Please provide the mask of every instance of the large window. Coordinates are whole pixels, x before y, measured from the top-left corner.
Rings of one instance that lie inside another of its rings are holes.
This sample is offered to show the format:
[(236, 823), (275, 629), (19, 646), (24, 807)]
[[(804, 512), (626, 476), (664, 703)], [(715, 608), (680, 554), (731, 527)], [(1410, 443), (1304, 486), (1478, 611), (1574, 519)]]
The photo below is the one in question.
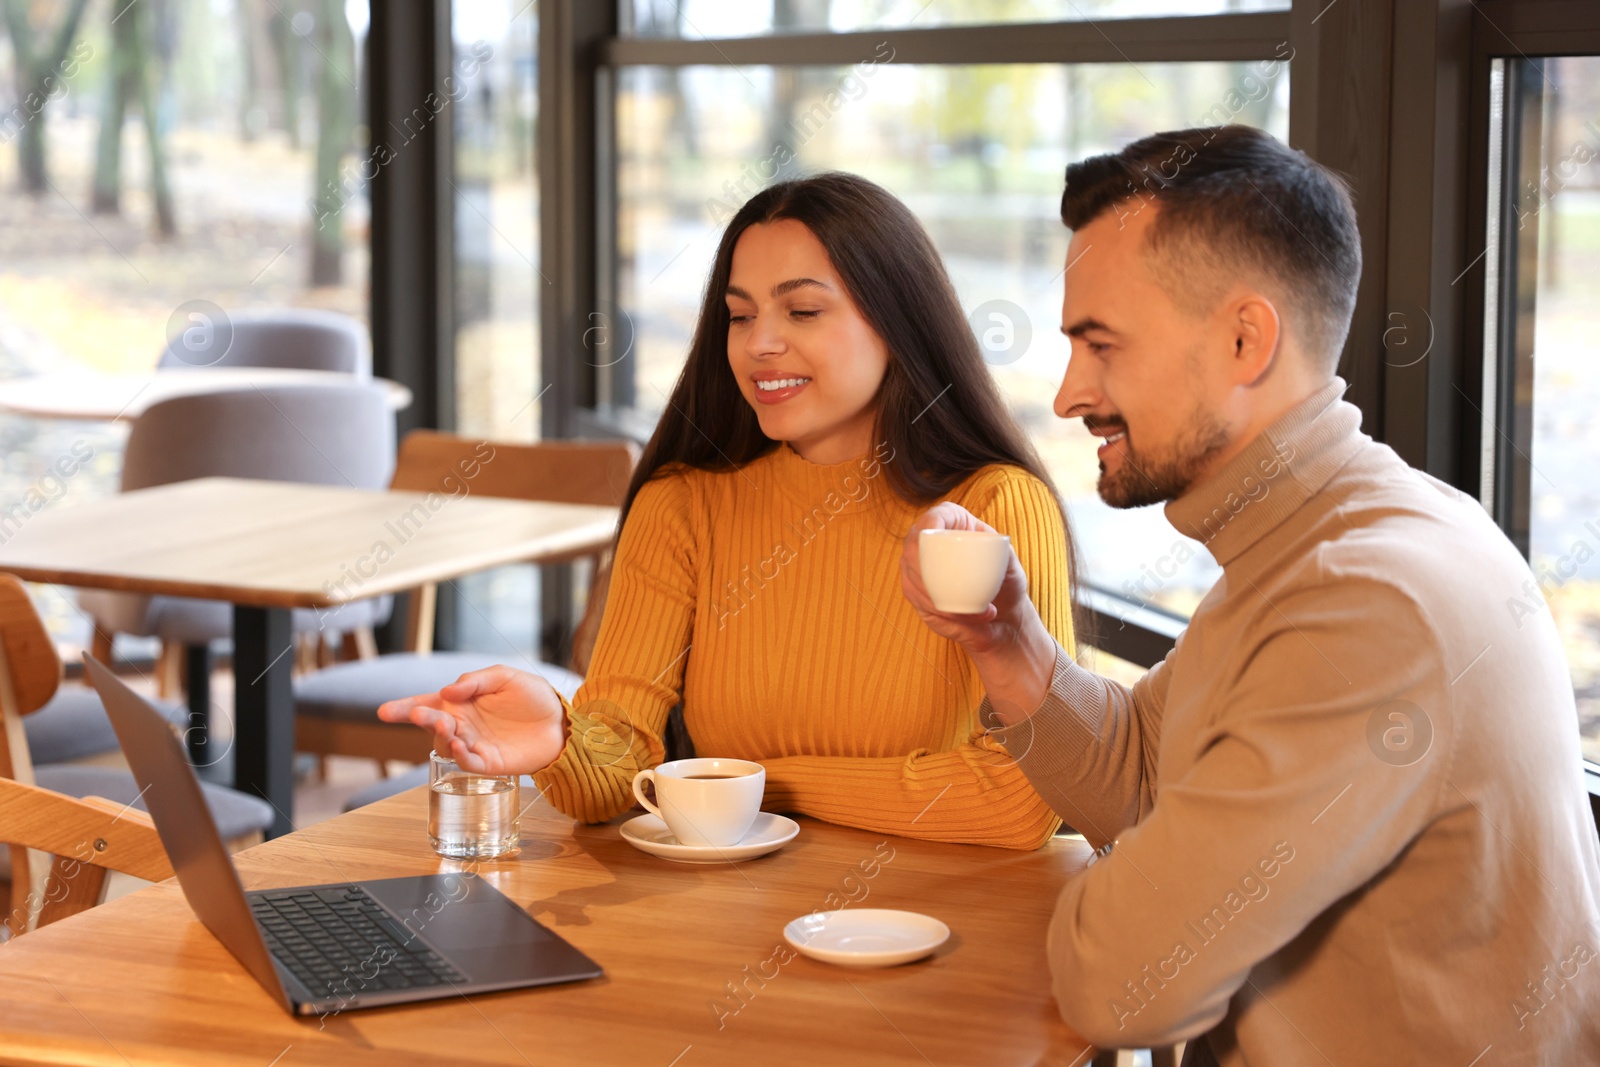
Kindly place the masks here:
[[(366, 319), (368, 195), (354, 157), (366, 136), (360, 124), (361, 46), (368, 24), (367, 0), (238, 0), (198, 3), (64, 2), (8, 3), (0, 52), (0, 374), (14, 378), (53, 371), (137, 372), (153, 369), (166, 340), (169, 321), (180, 306), (201, 299), (224, 309), (294, 305), (322, 307)], [(57, 503), (116, 490), (124, 428), (0, 415), (0, 502), (10, 506), (35, 492)], [(41, 600), (54, 632), (70, 644), (83, 641), (87, 626), (67, 599), (47, 591)], [(93, 457), (63, 480), (52, 465), (87, 449)]]
[(534, 147), (537, 117), (537, 5), (521, 0), (477, 0), (453, 5), (454, 74), (459, 80), (460, 97), (453, 105), (453, 177), (451, 181), (455, 245), (454, 306), (457, 430), (501, 440), (534, 441), (539, 435), (537, 336), (539, 274), (538, 189)]
[(618, 302), (632, 328), (633, 353), (614, 388), (654, 421), (683, 363), (709, 266), (724, 223), (745, 199), (772, 181), (827, 169), (845, 169), (878, 181), (905, 201), (933, 235), (1015, 416), (1032, 436), (1068, 503), (1090, 583), (1188, 615), (1218, 571), (1202, 546), (1177, 536), (1156, 507), (1121, 513), (1102, 504), (1096, 493), (1095, 443), (1078, 421), (1062, 422), (1050, 410), (1069, 350), (1058, 329), (1068, 233), (1058, 220), (1062, 175), (1067, 163), (1158, 130), (1210, 122), (1241, 121), (1287, 135), (1287, 62), (930, 66), (891, 63), (894, 47), (884, 40), (844, 67), (639, 66), (622, 69), (618, 79)]
[(1488, 309), (1485, 335), (1484, 498), (1532, 566), (1538, 589), (1515, 591), (1506, 601), (1508, 626), (1549, 607), (1563, 639), (1575, 687), (1586, 757), (1600, 763), (1600, 488), (1593, 473), (1600, 467), (1600, 425), (1593, 416), (1600, 400), (1600, 181), (1600, 56), (1496, 59), (1492, 71)]

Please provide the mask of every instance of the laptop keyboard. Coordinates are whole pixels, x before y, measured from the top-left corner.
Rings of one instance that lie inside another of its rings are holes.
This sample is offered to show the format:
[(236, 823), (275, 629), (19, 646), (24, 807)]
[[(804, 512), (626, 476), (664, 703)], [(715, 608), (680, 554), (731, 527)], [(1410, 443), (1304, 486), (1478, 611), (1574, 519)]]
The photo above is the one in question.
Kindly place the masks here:
[(466, 978), (437, 953), (406, 933), (375, 900), (357, 885), (338, 887), (250, 894), (251, 907), (271, 953), (312, 991), (328, 990), (332, 995), (346, 997), (365, 992), (407, 989), (461, 983)]

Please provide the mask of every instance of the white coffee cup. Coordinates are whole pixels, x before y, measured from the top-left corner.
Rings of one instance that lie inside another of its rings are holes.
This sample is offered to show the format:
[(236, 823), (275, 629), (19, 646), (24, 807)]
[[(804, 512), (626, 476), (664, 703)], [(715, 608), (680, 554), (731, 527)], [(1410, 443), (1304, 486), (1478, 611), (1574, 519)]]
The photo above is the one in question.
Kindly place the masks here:
[(919, 539), (919, 563), (924, 586), (937, 611), (948, 614), (978, 614), (986, 610), (1000, 590), (1011, 554), (1009, 536), (993, 532), (943, 529), (928, 529), (921, 532)]
[[(726, 847), (738, 844), (758, 816), (764, 792), (765, 768), (757, 762), (722, 758), (695, 758), (668, 762), (636, 773), (632, 783), (633, 794), (642, 805), (663, 820), (681, 845)], [(646, 781), (654, 783), (655, 803), (646, 798), (643, 787)]]

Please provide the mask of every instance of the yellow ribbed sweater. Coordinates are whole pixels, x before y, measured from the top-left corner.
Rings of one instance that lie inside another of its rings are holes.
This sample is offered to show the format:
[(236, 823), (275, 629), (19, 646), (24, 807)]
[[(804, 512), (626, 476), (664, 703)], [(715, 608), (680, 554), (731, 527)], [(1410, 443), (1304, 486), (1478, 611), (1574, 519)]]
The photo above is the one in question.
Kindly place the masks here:
[[(663, 759), (662, 731), (671, 708), (680, 702), (697, 754), (755, 760), (767, 768), (764, 810), (795, 812), (873, 832), (1029, 849), (1042, 845), (1060, 824), (1003, 747), (982, 731), (976, 716), (983, 694), (975, 669), (961, 647), (930, 632), (901, 593), (899, 570), (904, 535), (924, 508), (899, 499), (882, 470), (889, 448), (844, 464), (817, 466), (782, 446), (741, 468), (721, 473), (671, 467), (641, 488), (619, 539), (607, 605), (586, 681), (568, 707), (570, 739), (559, 759), (534, 777), (547, 798), (561, 811), (588, 823), (609, 820), (632, 805), (631, 778)], [(1071, 648), (1071, 611), (1063, 521), (1046, 486), (1020, 468), (993, 465), (971, 476), (947, 496), (1011, 538), (1042, 619), (1064, 647)]]

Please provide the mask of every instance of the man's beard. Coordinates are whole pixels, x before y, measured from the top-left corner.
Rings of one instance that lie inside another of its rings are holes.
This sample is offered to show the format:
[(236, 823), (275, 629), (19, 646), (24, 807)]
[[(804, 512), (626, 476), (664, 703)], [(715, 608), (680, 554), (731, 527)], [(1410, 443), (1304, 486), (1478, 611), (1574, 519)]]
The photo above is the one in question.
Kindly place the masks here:
[(1121, 467), (1116, 473), (1108, 472), (1106, 464), (1101, 461), (1098, 491), (1105, 503), (1114, 508), (1127, 509), (1170, 501), (1181, 496), (1193, 485), (1208, 462), (1230, 443), (1228, 432), (1215, 415), (1197, 409), (1171, 448), (1160, 454), (1145, 455), (1135, 450), (1131, 432), (1111, 448), (1123, 451)]

